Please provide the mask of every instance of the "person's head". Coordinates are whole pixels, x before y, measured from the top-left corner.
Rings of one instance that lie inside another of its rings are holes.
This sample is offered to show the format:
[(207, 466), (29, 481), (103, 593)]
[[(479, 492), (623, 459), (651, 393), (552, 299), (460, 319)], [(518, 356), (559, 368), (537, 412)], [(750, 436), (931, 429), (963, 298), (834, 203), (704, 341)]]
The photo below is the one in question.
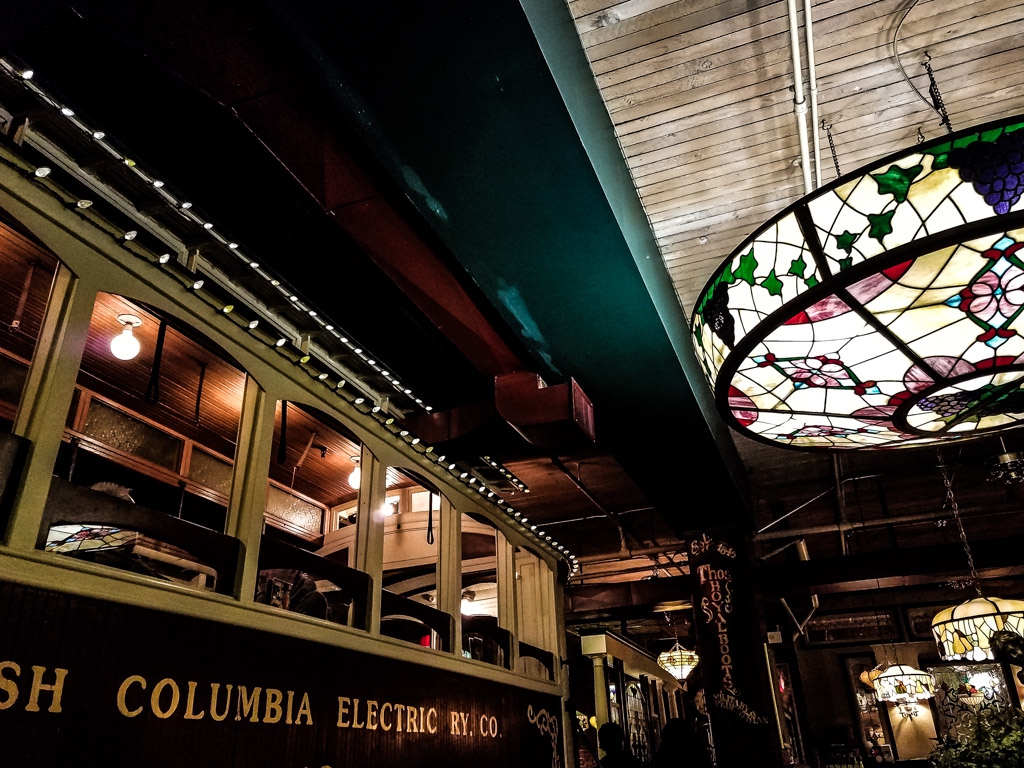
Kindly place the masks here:
[(674, 749), (678, 745), (687, 743), (687, 729), (691, 730), (689, 724), (679, 717), (668, 719), (662, 730), (661, 735), (661, 741), (663, 745), (670, 746)]
[(598, 740), (600, 748), (609, 753), (615, 753), (624, 751), (624, 734), (622, 729), (617, 723), (609, 721), (603, 724), (598, 731)]

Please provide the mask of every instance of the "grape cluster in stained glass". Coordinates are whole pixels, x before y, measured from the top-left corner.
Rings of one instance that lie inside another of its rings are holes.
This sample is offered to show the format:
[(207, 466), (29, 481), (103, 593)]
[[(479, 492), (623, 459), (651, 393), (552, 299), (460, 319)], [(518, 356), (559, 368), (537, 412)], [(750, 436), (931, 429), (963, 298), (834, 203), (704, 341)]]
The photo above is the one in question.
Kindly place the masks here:
[(1019, 116), (929, 142), (840, 179), (786, 209), (734, 251), (705, 288), (690, 324), (698, 360), (732, 423), (757, 439), (794, 447), (859, 448), (920, 444), (1006, 427), (1024, 420), (1024, 259), (1024, 207), (1021, 203), (1024, 175), (1024, 118)]

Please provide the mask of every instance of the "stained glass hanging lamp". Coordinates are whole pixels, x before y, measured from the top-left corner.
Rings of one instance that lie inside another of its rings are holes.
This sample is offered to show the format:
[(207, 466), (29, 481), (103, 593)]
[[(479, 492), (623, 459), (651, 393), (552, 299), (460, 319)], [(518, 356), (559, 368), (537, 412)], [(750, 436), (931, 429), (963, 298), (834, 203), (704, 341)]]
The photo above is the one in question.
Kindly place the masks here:
[(1009, 631), (1024, 636), (1024, 601), (1012, 599), (990, 598), (983, 595), (973, 558), (960, 515), (950, 476), (939, 451), (938, 458), (946, 489), (946, 496), (955, 520), (970, 572), (971, 583), (977, 591), (977, 597), (955, 606), (942, 610), (933, 618), (931, 628), (941, 658), (947, 661), (956, 660), (979, 661), (990, 660), (994, 658), (991, 646), (992, 637), (996, 632)]
[(946, 135), (894, 154), (813, 191), (764, 224), (732, 253), (704, 288), (690, 323), (698, 360), (727, 421), (742, 434), (769, 444), (799, 448), (856, 449), (928, 444), (1016, 427), (1024, 418), (1024, 136), (1024, 114)]
[(680, 644), (674, 627), (672, 615), (666, 611), (664, 615), (674, 639), (674, 644), (669, 650), (661, 652), (657, 658), (658, 665), (667, 671), (675, 678), (680, 681), (684, 681), (697, 666), (699, 662), (699, 656), (696, 652), (686, 649)]
[(656, 662), (678, 680), (684, 681), (696, 667), (700, 659), (696, 652), (685, 649), (677, 640), (672, 648), (659, 654)]
[(934, 682), (931, 675), (908, 665), (896, 664), (885, 669), (873, 682), (877, 700), (896, 704), (902, 717), (915, 717), (917, 713), (916, 701), (934, 697)]

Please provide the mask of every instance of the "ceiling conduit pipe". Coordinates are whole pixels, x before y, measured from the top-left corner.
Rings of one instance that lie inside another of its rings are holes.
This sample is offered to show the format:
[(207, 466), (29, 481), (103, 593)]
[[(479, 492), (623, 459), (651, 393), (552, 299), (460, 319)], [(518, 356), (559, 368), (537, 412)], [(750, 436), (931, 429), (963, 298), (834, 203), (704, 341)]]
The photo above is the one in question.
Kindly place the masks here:
[[(793, 622), (796, 626), (797, 630), (791, 638), (795, 641), (798, 636), (806, 634), (806, 626), (820, 605), (819, 599), (817, 594), (810, 595), (811, 607), (807, 615), (802, 621), (797, 619), (784, 597), (780, 601)], [(795, 542), (798, 557), (801, 561), (805, 561), (809, 560), (809, 554), (805, 539), (800, 539)]]
[[(880, 528), (896, 525), (905, 525), (946, 520), (948, 516), (943, 509), (936, 512), (931, 512), (883, 517), (862, 521), (850, 521), (843, 523), (837, 523), (803, 527), (764, 533), (756, 533), (752, 539), (756, 542), (781, 538), (785, 538)], [(992, 516), (1003, 515), (1020, 515), (1019, 510), (1009, 509), (1007, 510), (986, 510), (984, 514)]]
[(821, 165), (819, 145), (820, 141), (819, 124), (819, 115), (817, 93), (816, 70), (812, 29), (812, 0), (804, 0), (804, 19), (807, 56), (808, 86), (810, 101), (813, 161), (814, 165), (814, 180), (815, 188), (820, 187), (821, 183)]
[(620, 542), (620, 555), (631, 557), (635, 554), (629, 547), (627, 543), (627, 534), (616, 514), (605, 508), (582, 482), (580, 478), (575, 477), (557, 456), (552, 456), (549, 461), (564, 474), (605, 517), (611, 521), (617, 530)]
[(802, 66), (801, 62), (796, 0), (787, 0), (790, 32), (790, 41), (793, 66), (794, 111), (796, 119), (800, 151), (800, 161), (804, 182), (804, 193), (809, 195), (814, 189), (811, 173), (811, 165), (808, 147), (808, 136), (806, 120), (807, 102), (804, 95)]

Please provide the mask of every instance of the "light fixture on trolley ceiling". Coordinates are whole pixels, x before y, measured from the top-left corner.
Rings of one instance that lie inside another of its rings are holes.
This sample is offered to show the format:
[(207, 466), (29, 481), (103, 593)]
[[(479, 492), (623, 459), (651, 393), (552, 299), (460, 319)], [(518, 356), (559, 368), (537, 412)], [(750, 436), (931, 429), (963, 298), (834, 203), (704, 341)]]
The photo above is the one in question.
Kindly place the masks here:
[(1024, 129), (1024, 115), (1017, 115), (927, 141), (879, 160), (808, 194), (767, 222), (733, 252), (705, 286), (691, 320), (692, 342), (721, 412), (736, 431), (768, 444), (807, 449), (870, 448), (926, 444), (1004, 430), (1024, 422)]
[(941, 611), (933, 618), (931, 627), (941, 658), (946, 661), (955, 660), (980, 661), (993, 659), (992, 640), (995, 633), (1010, 632), (1024, 637), (1024, 601), (1012, 599), (990, 598), (983, 595), (972, 553), (966, 535), (953, 489), (952, 479), (939, 451), (939, 463), (946, 489), (946, 498), (951, 508), (970, 572), (970, 582), (978, 592), (976, 597)]
[(360, 460), (360, 456), (351, 456), (350, 459), (355, 466), (351, 473), (349, 475), (347, 481), (348, 485), (354, 490), (358, 490), (359, 488), (361, 477), (361, 469), (359, 465)]
[(134, 329), (142, 324), (142, 320), (138, 316), (131, 314), (119, 314), (116, 320), (124, 326), (121, 332), (110, 341), (110, 352), (118, 359), (126, 361), (133, 359), (138, 355), (141, 347), (139, 340), (134, 335)]

